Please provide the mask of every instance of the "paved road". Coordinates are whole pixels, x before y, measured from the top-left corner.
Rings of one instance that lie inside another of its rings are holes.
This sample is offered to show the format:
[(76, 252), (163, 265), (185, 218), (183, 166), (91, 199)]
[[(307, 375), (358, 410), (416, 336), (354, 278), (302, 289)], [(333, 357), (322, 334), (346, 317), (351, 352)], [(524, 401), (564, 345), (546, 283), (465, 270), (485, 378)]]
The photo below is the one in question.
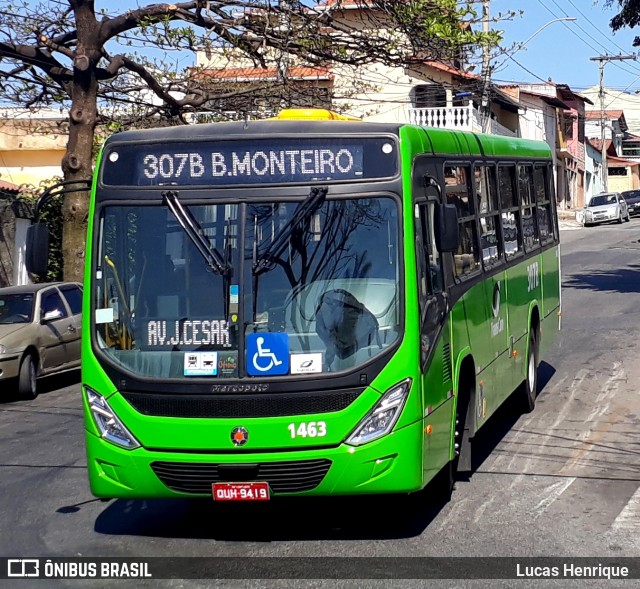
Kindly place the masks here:
[[(9, 556), (169, 556), (540, 556), (632, 556), (640, 554), (640, 366), (639, 357), (640, 315), (640, 219), (626, 224), (563, 231), (563, 332), (540, 371), (543, 387), (535, 413), (518, 418), (507, 407), (487, 425), (477, 447), (476, 470), (470, 480), (457, 483), (452, 501), (443, 506), (421, 508), (411, 520), (401, 515), (404, 502), (395, 496), (360, 499), (280, 500), (267, 505), (215, 506), (209, 501), (97, 501), (91, 497), (87, 484), (77, 375), (44, 383), (48, 390), (33, 402), (0, 402), (0, 555)], [(460, 581), (455, 587), (530, 587), (525, 581), (490, 582)], [(166, 581), (168, 587), (208, 586), (206, 582)], [(305, 582), (281, 581), (271, 586), (310, 586)], [(582, 587), (590, 583), (584, 582), (549, 584), (555, 587)], [(241, 585), (237, 582), (211, 582), (216, 587)], [(338, 586), (361, 587), (365, 584), (345, 581)], [(367, 582), (367, 586), (385, 587), (388, 582)], [(314, 582), (314, 586), (337, 586), (335, 582)], [(263, 586), (266, 582), (254, 581), (241, 586)], [(404, 585), (426, 586), (417, 582)]]

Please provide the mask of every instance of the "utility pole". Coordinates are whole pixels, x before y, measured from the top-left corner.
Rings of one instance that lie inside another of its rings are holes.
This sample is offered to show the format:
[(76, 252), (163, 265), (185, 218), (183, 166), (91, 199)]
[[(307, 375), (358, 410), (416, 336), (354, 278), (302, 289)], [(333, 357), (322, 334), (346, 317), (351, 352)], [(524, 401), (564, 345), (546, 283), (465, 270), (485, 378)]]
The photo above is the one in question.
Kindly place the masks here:
[(590, 58), (590, 60), (599, 62), (599, 86), (600, 108), (601, 145), (602, 169), (602, 180), (603, 192), (608, 192), (608, 168), (606, 154), (605, 131), (605, 108), (604, 103), (605, 99), (604, 84), (604, 66), (609, 61), (618, 61), (631, 59), (636, 60), (636, 55), (620, 55), (616, 56), (604, 55)]
[[(489, 41), (485, 40), (483, 47), (482, 78), (481, 116), (482, 128), (482, 132), (486, 133), (489, 131), (490, 115), (490, 102), (489, 95), (490, 73), (490, 48)], [(490, 23), (489, 16), (490, 0), (483, 0), (482, 18), (483, 32), (488, 35), (490, 31)]]

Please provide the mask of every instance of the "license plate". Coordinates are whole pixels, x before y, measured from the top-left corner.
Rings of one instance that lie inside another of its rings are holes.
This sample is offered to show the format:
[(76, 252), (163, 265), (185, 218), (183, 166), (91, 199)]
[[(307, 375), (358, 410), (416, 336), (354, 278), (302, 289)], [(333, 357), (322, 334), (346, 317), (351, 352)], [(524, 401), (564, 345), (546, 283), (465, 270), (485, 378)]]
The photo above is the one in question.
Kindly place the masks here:
[(265, 482), (252, 482), (250, 483), (213, 483), (212, 486), (213, 499), (217, 501), (265, 501), (270, 499), (269, 483)]

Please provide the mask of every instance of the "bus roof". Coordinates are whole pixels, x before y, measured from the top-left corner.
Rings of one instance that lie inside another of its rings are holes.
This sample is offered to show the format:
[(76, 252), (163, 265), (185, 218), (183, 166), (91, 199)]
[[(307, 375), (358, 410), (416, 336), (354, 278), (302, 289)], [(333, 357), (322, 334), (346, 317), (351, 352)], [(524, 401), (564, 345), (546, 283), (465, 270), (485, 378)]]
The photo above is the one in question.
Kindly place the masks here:
[[(466, 156), (476, 155), (550, 158), (552, 153), (548, 143), (520, 138), (414, 126), (397, 123), (384, 123), (340, 120), (296, 119), (270, 119), (241, 122), (223, 122), (127, 131), (115, 134), (108, 139), (106, 143), (119, 142), (161, 142), (212, 140), (225, 140), (259, 135), (268, 136), (317, 135), (373, 135), (390, 134), (399, 137), (401, 128), (415, 130), (404, 137), (416, 137), (415, 132), (427, 138), (427, 142), (423, 142), (422, 149), (437, 155), (451, 155)], [(425, 149), (430, 144), (431, 150)]]
[(545, 142), (513, 137), (456, 131), (431, 128), (423, 128), (432, 146), (433, 153), (437, 155), (453, 154), (462, 155), (509, 156), (516, 157), (520, 156), (546, 158), (550, 158), (552, 154), (550, 146)]
[(287, 136), (299, 134), (310, 135), (331, 135), (358, 134), (369, 135), (390, 134), (398, 136), (401, 124), (372, 123), (357, 121), (333, 120), (276, 120), (272, 119), (242, 122), (227, 122), (187, 125), (172, 127), (126, 131), (113, 135), (108, 139), (107, 144), (113, 141), (134, 142), (193, 141), (237, 138), (259, 135), (276, 135)]

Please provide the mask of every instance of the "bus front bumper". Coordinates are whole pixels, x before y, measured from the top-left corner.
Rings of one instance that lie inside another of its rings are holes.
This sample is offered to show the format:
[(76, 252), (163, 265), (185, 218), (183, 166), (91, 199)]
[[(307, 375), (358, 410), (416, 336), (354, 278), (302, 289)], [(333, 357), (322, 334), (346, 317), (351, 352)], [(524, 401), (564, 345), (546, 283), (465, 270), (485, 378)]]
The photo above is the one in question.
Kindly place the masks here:
[[(408, 492), (419, 490), (423, 485), (423, 441), (422, 422), (417, 422), (365, 445), (354, 447), (345, 444), (332, 448), (234, 454), (209, 454), (172, 451), (153, 451), (143, 448), (126, 450), (107, 442), (86, 430), (87, 455), (91, 491), (96, 497), (113, 498), (160, 498), (211, 495), (211, 482), (232, 482), (265, 481), (270, 483), (272, 495), (307, 495), (311, 496)], [(268, 473), (265, 477), (247, 478), (237, 481), (229, 474), (240, 464), (250, 469), (254, 467)], [(221, 479), (209, 474), (223, 465), (235, 465), (226, 471)], [(194, 480), (200, 481), (194, 486), (190, 483)]]

